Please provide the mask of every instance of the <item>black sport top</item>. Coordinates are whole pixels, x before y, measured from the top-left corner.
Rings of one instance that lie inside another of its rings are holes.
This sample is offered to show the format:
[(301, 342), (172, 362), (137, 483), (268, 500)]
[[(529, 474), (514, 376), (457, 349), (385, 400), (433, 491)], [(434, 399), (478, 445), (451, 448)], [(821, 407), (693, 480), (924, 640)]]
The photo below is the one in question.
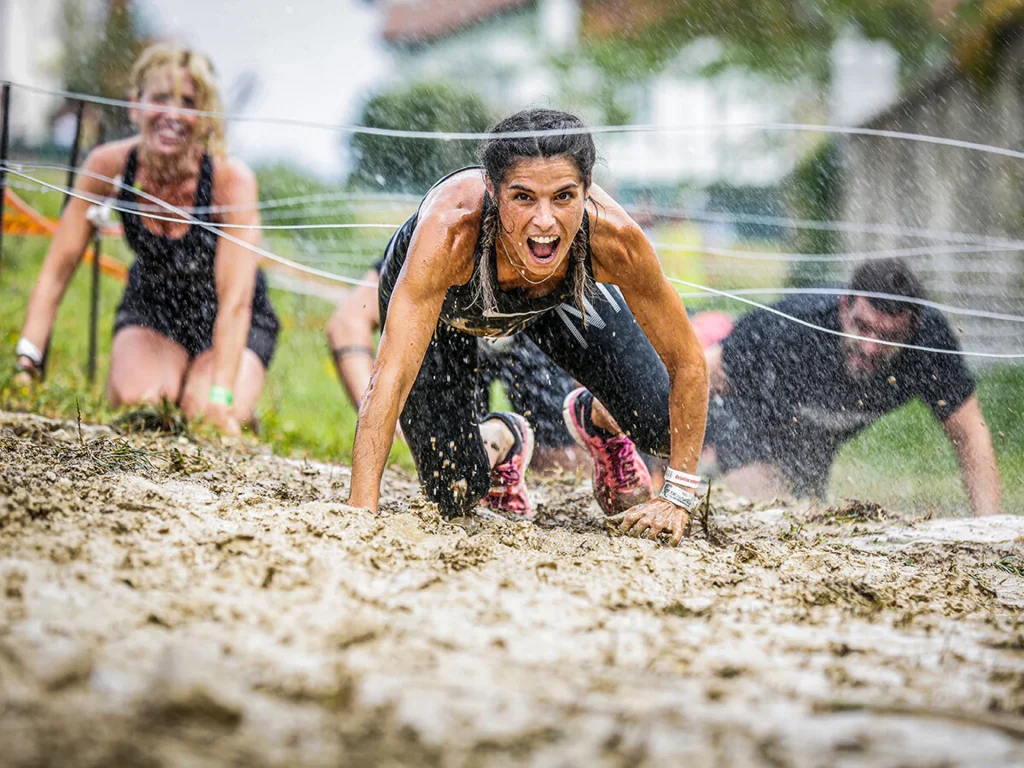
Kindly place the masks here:
[[(889, 368), (861, 381), (847, 374), (843, 338), (809, 328), (764, 310), (756, 310), (743, 317), (722, 344), (722, 358), (730, 388), (722, 403), (733, 422), (734, 436), (744, 460), (769, 460), (785, 469), (801, 488), (821, 491), (839, 447), (878, 419), (913, 399), (921, 399), (941, 422), (951, 416), (975, 391), (975, 383), (961, 356), (901, 348)], [(778, 310), (816, 326), (841, 331), (838, 296), (798, 296), (776, 304)], [(925, 307), (910, 344), (937, 349), (956, 350), (960, 347), (948, 322), (936, 309)], [(718, 445), (718, 437), (709, 421), (709, 443)]]
[[(490, 259), (490, 271), (497, 308), (492, 312), (485, 313), (477, 294), (481, 258), (485, 256), (483, 245), (478, 238), (474, 254), (474, 270), (467, 284), (449, 287), (440, 315), (440, 320), (448, 326), (475, 336), (498, 337), (515, 335), (540, 316), (564, 303), (573, 304), (572, 286), (575, 269), (584, 268), (593, 277), (588, 214), (584, 212), (581, 230), (577, 237), (587, 238), (586, 258), (582, 265), (572, 260), (566, 275), (555, 290), (543, 296), (530, 298), (522, 288), (504, 290), (497, 283), (496, 248), (486, 248), (486, 257)], [(389, 241), (384, 260), (377, 269), (380, 273), (379, 294), (383, 317), (400, 273), (407, 257), (410, 243), (418, 221), (419, 207), (416, 212), (403, 223)], [(473, 166), (450, 173), (434, 184), (432, 189), (457, 174), (477, 167)], [(485, 197), (484, 206), (493, 205), (489, 197)]]
[[(218, 307), (215, 283), (214, 266), (218, 234), (194, 223), (179, 239), (155, 234), (145, 227), (139, 214), (122, 211), (120, 215), (126, 240), (136, 256), (128, 274), (128, 286), (120, 308), (149, 316), (159, 314), (170, 325), (184, 329), (211, 331)], [(251, 327), (277, 335), (278, 321), (268, 298), (265, 276), (260, 269), (257, 274), (252, 310)], [(194, 204), (196, 208), (207, 209), (212, 205), (213, 163), (209, 155), (203, 153)], [(138, 164), (137, 148), (133, 148), (128, 156), (118, 200), (136, 205), (137, 197), (134, 187)], [(203, 210), (192, 214), (199, 221), (213, 223), (211, 214)]]

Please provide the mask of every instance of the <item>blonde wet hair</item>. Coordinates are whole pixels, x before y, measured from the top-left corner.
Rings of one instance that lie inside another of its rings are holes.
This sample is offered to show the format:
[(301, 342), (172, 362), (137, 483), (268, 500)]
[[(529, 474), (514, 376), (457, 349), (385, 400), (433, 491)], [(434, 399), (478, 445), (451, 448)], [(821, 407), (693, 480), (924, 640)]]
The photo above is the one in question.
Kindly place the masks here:
[[(204, 55), (170, 43), (157, 43), (146, 48), (134, 64), (130, 77), (131, 96), (140, 101), (149, 78), (155, 71), (171, 68), (176, 91), (180, 92), (183, 75), (190, 75), (195, 85), (195, 109), (200, 111), (222, 113), (223, 109), (212, 62)], [(224, 155), (226, 151), (225, 140), (225, 127), (222, 118), (199, 117), (197, 137), (210, 155)]]

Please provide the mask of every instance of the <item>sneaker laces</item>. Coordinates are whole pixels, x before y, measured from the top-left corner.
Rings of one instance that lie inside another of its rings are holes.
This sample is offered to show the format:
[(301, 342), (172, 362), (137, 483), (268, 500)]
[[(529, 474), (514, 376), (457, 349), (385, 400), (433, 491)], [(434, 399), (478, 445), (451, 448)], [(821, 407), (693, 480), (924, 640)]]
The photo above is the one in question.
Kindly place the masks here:
[(508, 488), (513, 486), (520, 481), (521, 474), (518, 468), (511, 459), (498, 465), (492, 469), (492, 478), (497, 480), (503, 488)]
[(636, 465), (637, 454), (631, 440), (624, 436), (617, 436), (606, 441), (604, 448), (611, 459), (608, 463), (611, 471), (614, 483), (618, 486), (632, 486), (638, 482), (638, 469)]

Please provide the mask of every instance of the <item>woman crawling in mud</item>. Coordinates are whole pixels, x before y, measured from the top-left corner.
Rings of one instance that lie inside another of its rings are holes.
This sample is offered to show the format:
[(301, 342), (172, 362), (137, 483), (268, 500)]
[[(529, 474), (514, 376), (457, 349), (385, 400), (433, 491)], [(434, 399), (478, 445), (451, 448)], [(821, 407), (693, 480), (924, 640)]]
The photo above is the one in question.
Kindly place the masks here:
[[(491, 413), (478, 423), (473, 406), (477, 365), (475, 336), (501, 337), (523, 332), (555, 362), (584, 386), (565, 397), (566, 426), (594, 458), (594, 492), (607, 515), (623, 514), (621, 531), (655, 538), (664, 533), (678, 544), (695, 501), (696, 469), (706, 421), (708, 382), (703, 353), (680, 299), (663, 274), (653, 246), (621, 207), (591, 180), (597, 152), (592, 137), (578, 117), (559, 111), (533, 108), (500, 121), (481, 153), (482, 166), (459, 170), (439, 180), (389, 242), (381, 273), (379, 297), (383, 331), (369, 389), (362, 400), (354, 448), (351, 505), (376, 510), (381, 477), (399, 416), (426, 495), (447, 516), (463, 515), (479, 503), (506, 513), (528, 516), (533, 512), (523, 479), (533, 450), (533, 435), (524, 417), (511, 413)], [(636, 448), (670, 460), (666, 483), (659, 498), (652, 499), (650, 479)], [(516, 133), (548, 130), (548, 134), (525, 136)]]
[[(149, 201), (159, 199), (179, 209), (195, 210), (200, 222), (258, 225), (256, 180), (246, 165), (224, 154), (224, 123), (186, 110), (221, 111), (211, 63), (203, 56), (168, 44), (155, 44), (142, 53), (131, 74), (132, 98), (140, 106), (130, 113), (140, 135), (99, 146), (91, 152), (76, 185), (77, 195), (65, 209), (30, 300), (17, 352), (22, 379), (41, 375), (46, 346), (63, 293), (94, 231), (88, 200), (115, 197), (124, 208), (135, 206), (156, 214), (121, 213), (125, 238), (135, 255), (126, 290), (116, 314), (107, 394), (114, 406), (166, 400), (179, 404), (190, 418), (202, 416), (230, 434), (251, 418), (276, 342), (279, 324), (268, 299), (265, 281), (252, 253), (243, 246), (219, 237), (216, 231), (190, 222)], [(255, 242), (259, 232), (242, 227), (234, 239)]]

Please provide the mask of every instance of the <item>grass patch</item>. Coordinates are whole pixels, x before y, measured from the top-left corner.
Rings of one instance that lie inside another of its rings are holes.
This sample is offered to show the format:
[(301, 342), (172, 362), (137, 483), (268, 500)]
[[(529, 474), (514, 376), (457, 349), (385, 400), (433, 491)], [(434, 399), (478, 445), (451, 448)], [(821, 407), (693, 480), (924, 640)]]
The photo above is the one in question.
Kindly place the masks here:
[[(188, 427), (175, 421), (175, 415), (157, 407), (114, 412), (108, 405), (103, 391), (109, 367), (113, 316), (124, 287), (111, 278), (101, 277), (97, 380), (90, 386), (85, 374), (88, 347), (89, 269), (78, 269), (71, 281), (57, 317), (51, 344), (48, 375), (44, 386), (18, 390), (6, 386), (13, 367), (13, 349), (19, 337), (29, 295), (49, 242), (43, 238), (5, 237), (0, 275), (6, 298), (0, 305), (0, 348), (9, 354), (0, 374), (0, 409), (30, 411), (75, 421), (79, 406), (85, 422), (117, 423), (125, 429), (153, 428), (159, 424), (162, 431), (177, 432)], [(346, 462), (350, 461), (357, 414), (344, 397), (329, 354), (324, 329), (334, 306), (324, 300), (271, 290), (271, 299), (281, 318), (282, 332), (257, 411), (261, 426), (260, 438), (280, 454)], [(390, 460), (412, 468), (412, 458), (404, 445), (395, 445)], [(129, 260), (122, 243), (111, 243), (107, 252)]]
[[(925, 405), (915, 402), (882, 418), (841, 449), (831, 477), (831, 489), (838, 497), (869, 498), (890, 509), (923, 513), (932, 509), (944, 513), (964, 513), (969, 510), (969, 503), (961, 481), (955, 454), (940, 425)], [(1000, 472), (1005, 512), (1024, 513), (1024, 424), (1021, 394), (1024, 390), (1024, 366), (990, 368), (979, 377), (978, 397), (992, 436)]]

